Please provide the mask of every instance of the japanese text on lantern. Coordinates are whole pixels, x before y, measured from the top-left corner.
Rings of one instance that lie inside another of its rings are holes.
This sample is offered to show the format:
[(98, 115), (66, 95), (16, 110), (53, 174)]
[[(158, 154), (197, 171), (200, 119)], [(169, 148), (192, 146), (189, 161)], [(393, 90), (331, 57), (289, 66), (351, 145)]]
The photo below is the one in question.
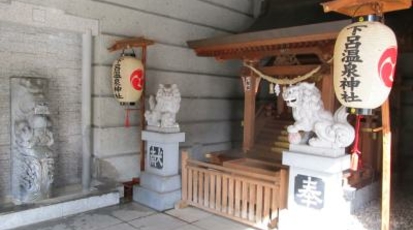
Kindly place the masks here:
[(359, 25), (357, 26), (353, 26), (346, 29), (352, 30), (351, 35), (347, 37), (347, 40), (345, 44), (345, 49), (343, 50), (342, 57), (343, 68), (341, 76), (342, 76), (342, 80), (340, 82), (340, 86), (343, 90), (343, 93), (341, 95), (342, 99), (347, 102), (351, 102), (362, 101), (360, 97), (353, 91), (360, 86), (360, 80), (358, 79), (360, 76), (357, 72), (359, 63), (363, 62), (359, 54), (359, 49), (362, 44), (360, 41), (361, 35), (360, 37), (359, 32), (368, 25)]
[(123, 97), (120, 93), (120, 92), (122, 89), (120, 81), (121, 78), (120, 73), (120, 61), (117, 61), (116, 65), (115, 63), (114, 74), (114, 84), (113, 88), (115, 97), (118, 99), (123, 99)]

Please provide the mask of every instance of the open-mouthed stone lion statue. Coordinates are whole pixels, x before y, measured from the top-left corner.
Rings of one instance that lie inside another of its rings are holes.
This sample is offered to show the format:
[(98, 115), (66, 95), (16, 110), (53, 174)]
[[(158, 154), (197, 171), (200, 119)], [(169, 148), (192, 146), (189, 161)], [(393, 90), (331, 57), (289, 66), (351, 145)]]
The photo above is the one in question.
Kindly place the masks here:
[[(353, 142), (355, 133), (353, 128), (347, 121), (347, 114), (343, 106), (336, 111), (333, 118), (331, 113), (325, 110), (319, 91), (316, 86), (312, 83), (301, 82), (296, 85), (285, 88), (282, 95), (288, 106), (292, 108), (292, 111), (295, 122), (293, 125), (288, 126), (287, 130), (289, 134), (289, 141), (293, 144), (307, 144), (307, 140), (310, 146), (318, 147), (339, 148), (347, 147)], [(298, 131), (304, 131), (303, 138)], [(311, 138), (312, 132), (317, 136)]]
[(176, 84), (168, 85), (160, 84), (156, 96), (156, 100), (151, 94), (149, 101), (150, 111), (146, 111), (144, 115), (148, 125), (146, 129), (151, 130), (165, 132), (179, 132), (179, 125), (176, 121), (176, 114), (180, 108), (181, 96), (178, 88)]

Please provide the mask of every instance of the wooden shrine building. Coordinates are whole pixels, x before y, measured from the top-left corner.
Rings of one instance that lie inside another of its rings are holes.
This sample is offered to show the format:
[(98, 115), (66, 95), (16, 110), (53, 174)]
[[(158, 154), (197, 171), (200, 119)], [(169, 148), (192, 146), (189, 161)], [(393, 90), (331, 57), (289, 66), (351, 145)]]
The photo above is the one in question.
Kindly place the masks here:
[[(264, 74), (281, 78), (287, 78), (296, 77), (307, 73), (319, 65), (330, 66), (327, 62), (332, 58), (335, 40), (339, 31), (350, 22), (348, 20), (316, 24), (311, 25), (246, 33), (215, 38), (192, 41), (188, 42), (189, 47), (195, 50), (198, 56), (207, 57), (214, 57), (218, 60), (223, 60), (238, 59), (247, 64), (251, 64)], [(255, 116), (256, 110), (255, 99), (261, 79), (248, 68), (244, 68), (240, 73), (244, 88), (245, 95), (244, 110), (244, 117), (243, 150), (248, 151), (254, 146), (255, 122)], [(328, 69), (332, 68), (324, 68), (328, 72), (319, 73), (323, 75), (321, 86), (322, 98), (326, 109), (332, 111), (335, 106), (335, 99), (332, 82), (332, 77)], [(274, 62), (269, 65), (262, 66), (262, 63), (271, 58), (287, 60), (283, 62)]]

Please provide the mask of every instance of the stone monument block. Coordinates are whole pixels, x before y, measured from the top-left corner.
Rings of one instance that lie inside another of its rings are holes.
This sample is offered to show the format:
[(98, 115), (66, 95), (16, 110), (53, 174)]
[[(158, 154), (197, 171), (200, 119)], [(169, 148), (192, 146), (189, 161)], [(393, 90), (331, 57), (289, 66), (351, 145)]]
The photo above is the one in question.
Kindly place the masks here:
[(136, 187), (134, 187), (133, 198), (134, 200), (138, 202), (154, 209), (158, 211), (162, 211), (166, 210), (171, 209), (174, 207), (175, 203), (181, 199), (181, 189), (173, 190), (175, 191), (165, 192), (163, 193), (148, 189), (144, 187), (140, 186)]
[[(290, 166), (289, 177), (288, 202), (288, 209), (281, 212), (280, 217), (279, 229), (320, 229), (324, 230), (333, 229), (345, 229), (347, 221), (350, 216), (350, 202), (345, 200), (343, 188), (343, 171), (350, 169), (350, 155), (341, 154), (336, 156), (331, 156), (323, 154), (312, 154), (299, 152), (285, 151), (283, 154), (282, 164)], [(296, 221), (298, 217), (301, 221)]]
[(183, 142), (185, 139), (185, 133), (164, 133), (148, 131), (142, 131), (142, 139), (147, 141), (146, 148), (147, 153), (145, 163), (145, 171), (151, 173), (162, 176), (170, 176), (178, 174), (179, 162), (179, 142)]
[(181, 184), (179, 172), (179, 142), (183, 142), (185, 139), (185, 133), (172, 133), (166, 132), (166, 133), (151, 131), (142, 131), (142, 139), (146, 141), (147, 151), (145, 162), (145, 172), (142, 172), (140, 186), (134, 186), (134, 192), (133, 199), (138, 202), (160, 211), (173, 208), (175, 203), (181, 199)]
[(181, 188), (181, 178), (179, 174), (178, 174), (171, 176), (161, 176), (151, 173), (146, 172), (142, 172), (140, 176), (141, 183), (140, 184), (141, 186), (154, 191), (159, 191), (157, 192), (163, 193), (173, 191)]

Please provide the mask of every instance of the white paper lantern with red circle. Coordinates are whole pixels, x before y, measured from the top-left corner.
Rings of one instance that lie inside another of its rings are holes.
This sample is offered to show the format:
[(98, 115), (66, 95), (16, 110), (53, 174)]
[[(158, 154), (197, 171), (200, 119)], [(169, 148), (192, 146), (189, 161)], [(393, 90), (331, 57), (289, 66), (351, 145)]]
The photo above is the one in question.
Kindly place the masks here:
[(340, 103), (349, 108), (366, 109), (373, 109), (382, 105), (390, 93), (394, 78), (397, 56), (397, 43), (396, 38), (392, 30), (382, 23), (375, 21), (364, 21), (351, 24), (342, 29), (338, 36), (335, 46), (334, 53), (334, 87), (336, 95)]
[(133, 56), (121, 54), (123, 55), (120, 58), (114, 61), (112, 68), (112, 88), (115, 98), (119, 101), (121, 105), (134, 105), (140, 98), (142, 94), (144, 83), (144, 67), (142, 61)]

